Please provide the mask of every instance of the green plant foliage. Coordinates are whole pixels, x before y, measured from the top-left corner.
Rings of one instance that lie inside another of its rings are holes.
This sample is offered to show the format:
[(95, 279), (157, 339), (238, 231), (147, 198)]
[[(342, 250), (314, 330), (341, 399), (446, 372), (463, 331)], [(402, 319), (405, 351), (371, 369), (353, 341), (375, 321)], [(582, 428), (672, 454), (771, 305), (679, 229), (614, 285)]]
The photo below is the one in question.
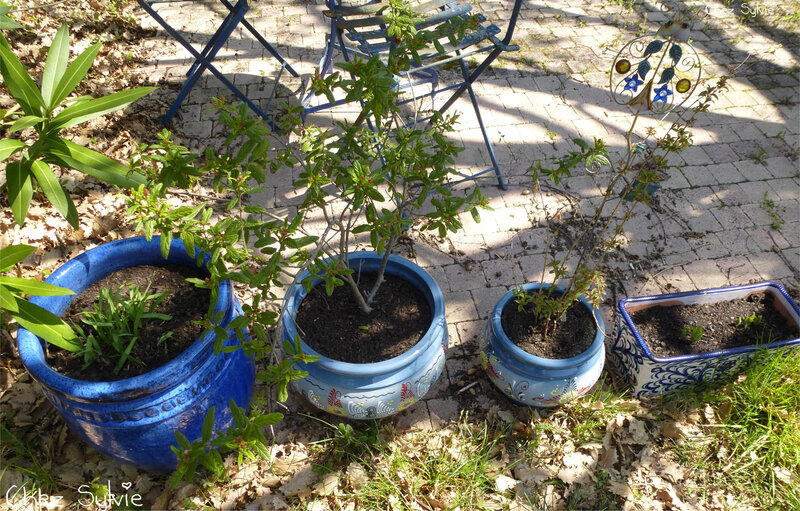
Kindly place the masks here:
[[(301, 168), (295, 186), (304, 191), (303, 210), (323, 211), (330, 228), (322, 239), (323, 249), (307, 260), (312, 274), (304, 284), (310, 287), (312, 279), (321, 278), (329, 294), (338, 286), (347, 285), (364, 315), (370, 313), (372, 300), (383, 282), (383, 274), (388, 257), (406, 230), (412, 228), (435, 231), (442, 237), (462, 229), (461, 215), (466, 212), (479, 222), (479, 209), (488, 208), (488, 201), (476, 185), (466, 196), (454, 192), (449, 185), (461, 178), (453, 167), (455, 158), (462, 149), (445, 136), (455, 130), (456, 116), (434, 113), (428, 122), (409, 127), (398, 104), (400, 92), (395, 88), (395, 76), (404, 75), (419, 61), (419, 53), (441, 37), (456, 38), (475, 23), (471, 20), (438, 27), (435, 31), (418, 30), (415, 26), (415, 15), (405, 2), (394, 0), (381, 10), (387, 21), (387, 33), (395, 43), (387, 61), (375, 56), (368, 59), (356, 57), (351, 61), (339, 64), (340, 72), (312, 79), (312, 86), (316, 93), (331, 100), (342, 95), (349, 101), (361, 101), (361, 115), (352, 123), (338, 122), (335, 130), (325, 130), (311, 126), (294, 126), (293, 131), (299, 138), (303, 155), (297, 159)], [(375, 282), (369, 290), (360, 290), (346, 257), (359, 233), (367, 235), (371, 246), (384, 257)], [(331, 206), (331, 196), (343, 199), (344, 208)]]
[(797, 390), (800, 383), (800, 354), (790, 348), (760, 351), (742, 374), (735, 380), (721, 387), (687, 395), (683, 398), (689, 402), (709, 407), (714, 413), (713, 427), (708, 427), (707, 436), (697, 443), (687, 441), (683, 449), (678, 445), (679, 458), (693, 473), (700, 485), (712, 487), (737, 487), (736, 496), (745, 504), (761, 509), (800, 509), (800, 438), (800, 421), (796, 412), (800, 407), (800, 394)]
[[(625, 234), (624, 225), (632, 216), (637, 205), (648, 200), (645, 190), (649, 184), (661, 182), (667, 171), (667, 156), (671, 153), (679, 153), (692, 145), (692, 136), (689, 129), (698, 113), (705, 112), (717, 98), (720, 91), (726, 90), (728, 77), (724, 76), (700, 94), (692, 109), (689, 118), (680, 117), (653, 143), (647, 145), (647, 138), (654, 135), (654, 131), (649, 130), (644, 140), (634, 143), (632, 137), (640, 113), (635, 114), (626, 138), (627, 154), (616, 164), (612, 163), (603, 140), (596, 138), (593, 145), (581, 139), (572, 140), (578, 148), (560, 157), (553, 158), (550, 165), (545, 165), (539, 160), (528, 169), (543, 210), (548, 211), (543, 189), (549, 182), (556, 188), (581, 165), (590, 176), (597, 175), (597, 168), (608, 168), (605, 186), (598, 205), (592, 215), (584, 216), (579, 212), (569, 213), (562, 208), (547, 215), (547, 247), (564, 232), (568, 224), (573, 228), (577, 226), (577, 234), (568, 234), (568, 248), (561, 254), (547, 253), (540, 282), (555, 284), (560, 281), (565, 282), (563, 291), (557, 294), (543, 287), (537, 293), (525, 294), (521, 287), (514, 291), (518, 308), (531, 311), (544, 326), (545, 335), (552, 331), (556, 322), (579, 297), (584, 296), (593, 306), (598, 306), (605, 294), (605, 282), (602, 264), (606, 256), (618, 247), (618, 238)], [(655, 48), (661, 43), (656, 41), (650, 44)]]
[[(0, 275), (0, 310), (5, 311), (23, 327), (50, 343), (68, 351), (78, 351), (81, 347), (74, 332), (63, 320), (46, 310), (31, 303), (24, 299), (22, 295), (37, 296), (48, 296), (71, 295), (75, 293), (71, 290), (31, 279), (27, 279), (6, 275)], [(15, 265), (34, 252), (35, 247), (27, 245), (11, 245), (0, 250), (0, 274), (9, 273)]]
[(13, 98), (17, 101), (22, 114), (10, 125), (9, 134), (30, 128), (36, 130), (36, 139), (30, 146), (17, 139), (0, 139), (0, 162), (17, 154), (21, 155), (14, 161), (8, 162), (6, 168), (8, 200), (15, 220), (21, 226), (24, 222), (36, 184), (51, 203), (74, 227), (78, 226), (77, 212), (71, 199), (52, 170), (51, 165), (76, 169), (119, 187), (134, 187), (145, 182), (141, 175), (130, 174), (128, 168), (101, 154), (64, 139), (58, 134), (63, 130), (122, 108), (152, 91), (154, 87), (144, 87), (122, 91), (98, 98), (83, 96), (71, 99), (66, 99), (84, 79), (100, 48), (99, 42), (82, 52), (69, 66), (69, 35), (67, 25), (63, 25), (58, 31), (48, 52), (41, 81), (41, 90), (13, 52), (5, 37), (0, 32), (0, 73)]
[(702, 326), (686, 325), (682, 330), (681, 335), (687, 340), (692, 343), (700, 341), (705, 334), (704, 330)]
[(7, 14), (12, 8), (5, 3), (0, 1), (0, 30), (11, 30), (19, 28), (23, 27)]
[[(87, 334), (81, 326), (75, 325), (82, 347), (80, 351), (84, 358), (83, 370), (99, 359), (110, 361), (116, 360), (113, 371), (117, 374), (128, 360), (143, 366), (142, 362), (130, 356), (131, 351), (140, 337), (140, 333), (146, 321), (157, 320), (166, 321), (172, 319), (171, 316), (154, 312), (160, 303), (168, 296), (168, 292), (149, 294), (150, 285), (144, 291), (138, 286), (131, 287), (128, 282), (115, 289), (102, 288), (93, 311), (83, 311), (81, 322), (90, 328)], [(171, 337), (172, 332), (166, 332), (158, 339), (157, 344), (161, 344)], [(123, 296), (123, 290), (128, 287), (128, 297)]]
[(181, 480), (191, 482), (199, 466), (205, 467), (219, 480), (223, 480), (226, 475), (222, 455), (235, 450), (238, 456), (237, 461), (241, 466), (245, 458), (251, 461), (268, 458), (267, 440), (263, 432), (264, 428), (280, 422), (283, 418), (282, 413), (269, 413), (265, 414), (255, 413), (248, 416), (245, 410), (239, 407), (230, 398), (229, 405), (234, 422), (233, 426), (224, 433), (214, 436), (215, 406), (207, 412), (202, 427), (201, 439), (192, 443), (178, 430), (174, 431), (178, 446), (171, 447), (178, 457), (179, 466), (170, 479), (170, 486), (175, 487)]

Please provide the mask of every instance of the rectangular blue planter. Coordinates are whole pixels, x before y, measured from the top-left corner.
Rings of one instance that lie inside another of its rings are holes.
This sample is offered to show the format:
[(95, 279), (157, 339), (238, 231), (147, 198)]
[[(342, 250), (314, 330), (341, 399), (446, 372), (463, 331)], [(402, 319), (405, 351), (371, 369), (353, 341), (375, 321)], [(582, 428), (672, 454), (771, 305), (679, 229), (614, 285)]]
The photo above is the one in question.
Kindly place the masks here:
[(800, 309), (779, 283), (771, 282), (763, 283), (653, 296), (625, 298), (619, 301), (615, 323), (616, 331), (608, 355), (610, 366), (632, 386), (632, 394), (637, 397), (656, 396), (677, 390), (692, 388), (704, 383), (727, 378), (737, 374), (758, 350), (800, 346), (800, 338), (791, 339), (759, 346), (755, 345), (706, 353), (661, 358), (654, 355), (631, 319), (630, 312), (661, 305), (684, 305), (717, 303), (763, 293), (775, 296), (777, 309), (788, 319), (800, 327)]

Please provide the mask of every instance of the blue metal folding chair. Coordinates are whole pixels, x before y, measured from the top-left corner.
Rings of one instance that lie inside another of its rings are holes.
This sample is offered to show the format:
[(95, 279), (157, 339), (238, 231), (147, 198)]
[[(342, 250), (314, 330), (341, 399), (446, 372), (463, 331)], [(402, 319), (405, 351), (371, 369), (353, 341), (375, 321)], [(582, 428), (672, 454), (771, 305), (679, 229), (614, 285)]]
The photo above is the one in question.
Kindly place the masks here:
[(284, 70), (288, 70), (291, 75), (295, 77), (300, 76), (278, 52), (244, 17), (249, 8), (247, 0), (238, 0), (234, 6), (227, 0), (218, 0), (230, 11), (224, 20), (200, 53), (155, 11), (151, 4), (174, 0), (137, 0), (139, 5), (155, 19), (168, 33), (193, 55), (196, 60), (187, 73), (187, 77), (177, 97), (161, 121), (166, 125), (175, 113), (206, 69), (224, 84), (242, 101), (246, 103), (255, 113), (272, 124), (272, 121), (266, 112), (275, 94), (276, 86), (263, 111), (257, 104), (252, 101), (218, 70), (212, 63), (220, 49), (224, 46), (235, 29), (240, 24), (252, 34), (256, 39), (281, 65), (279, 72), (275, 80), (277, 85)]
[[(477, 14), (478, 27), (469, 31), (453, 45), (445, 35), (440, 42), (444, 48), (444, 53), (434, 50), (424, 55), (420, 55), (422, 63), (412, 68), (406, 77), (396, 77), (398, 87), (402, 89), (423, 84), (430, 86), (430, 92), (423, 94), (414, 94), (412, 98), (401, 101), (400, 104), (434, 96), (439, 92), (454, 91), (448, 100), (436, 110), (443, 113), (466, 91), (468, 92), (492, 163), (492, 167), (469, 176), (465, 176), (464, 180), (474, 179), (493, 171), (500, 187), (507, 189), (480, 111), (473, 84), (495, 59), (504, 51), (517, 51), (519, 47), (510, 43), (523, 0), (515, 0), (503, 40), (497, 37), (503, 31), (493, 24), (487, 24), (484, 16)], [(388, 4), (381, 0), (377, 0), (358, 6), (344, 6), (341, 0), (328, 0), (328, 10), (323, 13), (332, 20), (325, 50), (319, 64), (319, 71), (322, 75), (331, 72), (334, 53), (336, 49), (340, 50), (344, 59), (349, 61), (353, 53), (367, 57), (378, 55), (387, 59), (393, 42), (386, 34), (387, 27), (385, 18), (378, 12)], [(432, 30), (457, 18), (465, 19), (470, 16), (471, 6), (458, 4), (457, 0), (411, 0), (411, 7), (422, 20), (416, 24), (418, 30)], [(462, 78), (458, 83), (440, 87), (436, 68), (455, 61), (459, 61)], [(311, 106), (312, 91), (303, 101), (305, 115), (342, 104), (343, 100), (323, 103)], [(486, 53), (485, 57), (471, 73), (464, 62), (464, 58)], [(413, 122), (417, 124), (431, 119), (427, 117)], [(352, 46), (345, 42), (345, 35)]]

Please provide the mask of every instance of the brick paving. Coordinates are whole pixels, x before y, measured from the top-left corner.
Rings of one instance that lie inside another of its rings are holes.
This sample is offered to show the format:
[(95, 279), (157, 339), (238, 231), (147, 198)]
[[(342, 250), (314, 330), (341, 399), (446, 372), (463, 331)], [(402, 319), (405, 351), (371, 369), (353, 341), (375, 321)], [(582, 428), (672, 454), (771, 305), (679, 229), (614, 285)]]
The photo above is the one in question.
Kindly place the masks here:
[[(800, 287), (800, 99), (798, 26), (790, 26), (779, 5), (773, 16), (742, 20), (715, 3), (705, 21), (694, 24), (694, 45), (704, 61), (704, 78), (714, 77), (747, 59), (721, 100), (699, 118), (694, 131), (694, 146), (669, 161), (674, 165), (651, 207), (643, 206), (625, 231), (633, 237), (624, 260), (610, 263), (615, 270), (609, 284), (617, 296), (679, 291), (776, 279), (796, 292)], [(541, 271), (545, 240), (537, 221), (542, 218), (524, 170), (534, 161), (562, 155), (572, 137), (601, 137), (620, 155), (631, 118), (629, 110), (610, 101), (607, 72), (618, 48), (641, 29), (653, 32), (666, 17), (654, 4), (636, 5), (630, 12), (613, 0), (604, 3), (543, 0), (524, 4), (514, 40), (522, 51), (503, 55), (483, 76), (476, 89), (502, 168), (512, 186), (504, 193), (488, 182), (481, 183), (495, 210), (485, 212), (481, 223), (465, 219), (465, 232), (449, 241), (415, 235), (414, 249), (417, 262), (432, 273), (445, 293), (452, 349), (442, 379), (451, 386), (469, 378), (465, 371), (477, 365), (476, 338), (496, 300), (511, 287), (537, 278)], [(322, 4), (251, 0), (250, 20), (302, 74), (311, 74), (321, 53), (327, 31)], [(277, 65), (249, 34), (238, 31), (218, 57), (220, 69), (259, 101), (268, 96)], [(217, 121), (205, 112), (211, 97), (230, 94), (214, 77), (203, 77), (170, 126), (189, 144), (201, 148), (217, 132)], [(216, 5), (197, 2), (158, 3), (155, 7), (199, 47), (207, 40), (219, 10)], [(179, 84), (192, 61), (189, 54), (159, 31), (151, 43), (163, 53), (147, 70), (153, 80)], [(486, 153), (466, 98), (455, 103), (463, 113), (461, 130), (455, 136), (467, 147), (459, 161), (468, 171), (489, 166)], [(401, 415), (403, 423), (435, 423), (458, 414), (458, 407), (448, 401), (449, 385), (437, 385), (427, 396), (429, 412), (419, 405)], [(275, 176), (262, 200), (271, 207), (286, 208), (300, 201), (288, 176)], [(567, 181), (569, 195), (588, 208), (600, 193), (601, 178), (578, 173)], [(474, 8), (503, 27), (511, 1), (471, 1)], [(301, 80), (282, 79), (279, 96), (295, 98), (302, 85)], [(635, 132), (643, 134), (646, 126), (668, 126), (669, 118), (644, 120)], [(612, 298), (602, 307), (608, 329), (612, 328)], [(142, 24), (157, 28), (142, 11)], [(775, 216), (783, 222), (779, 230), (772, 227)]]

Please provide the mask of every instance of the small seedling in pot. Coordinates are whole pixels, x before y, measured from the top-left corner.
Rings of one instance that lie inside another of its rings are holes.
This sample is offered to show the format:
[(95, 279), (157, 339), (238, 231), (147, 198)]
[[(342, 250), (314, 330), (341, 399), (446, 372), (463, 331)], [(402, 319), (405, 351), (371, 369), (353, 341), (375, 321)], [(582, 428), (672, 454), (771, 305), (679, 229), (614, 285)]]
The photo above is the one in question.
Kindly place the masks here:
[[(116, 289), (104, 289), (100, 291), (97, 303), (92, 311), (85, 311), (81, 320), (86, 326), (92, 327), (88, 334), (78, 325), (74, 325), (79, 337), (83, 344), (84, 370), (99, 359), (118, 359), (113, 371), (117, 374), (129, 359), (141, 365), (142, 362), (129, 355), (140, 336), (145, 320), (171, 320), (172, 316), (155, 312), (160, 303), (168, 296), (168, 292), (149, 294), (150, 286), (143, 290), (138, 286), (129, 287), (128, 298), (122, 296), (123, 290), (131, 284), (127, 283)], [(159, 346), (172, 336), (172, 332), (166, 332), (156, 341)]]
[(682, 336), (686, 339), (693, 343), (700, 341), (704, 334), (704, 330), (701, 326), (687, 325), (682, 329)]
[(736, 327), (748, 330), (754, 327), (759, 327), (764, 324), (764, 320), (762, 316), (752, 313), (746, 317), (738, 317), (735, 322)]

